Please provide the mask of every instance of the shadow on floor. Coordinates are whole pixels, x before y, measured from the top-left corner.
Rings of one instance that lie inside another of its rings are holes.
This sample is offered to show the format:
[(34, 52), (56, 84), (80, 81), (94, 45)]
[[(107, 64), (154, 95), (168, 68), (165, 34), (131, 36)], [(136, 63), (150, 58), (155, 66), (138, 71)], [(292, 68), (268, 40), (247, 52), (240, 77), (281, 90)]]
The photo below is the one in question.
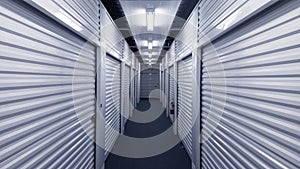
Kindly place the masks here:
[[(180, 143), (175, 146), (169, 150), (158, 155), (150, 157), (144, 158), (132, 158), (124, 157), (117, 155), (111, 153), (106, 160), (106, 164), (105, 169), (191, 169), (191, 161), (188, 155), (183, 147), (181, 143)], [(155, 109), (150, 109), (150, 107), (155, 106), (160, 108), (162, 112), (159, 117), (152, 121), (148, 123), (141, 123), (128, 120), (128, 121), (124, 135), (135, 138), (146, 138), (156, 136), (171, 127), (171, 123), (167, 117), (158, 100), (150, 103), (149, 100), (141, 100), (138, 106), (139, 111), (135, 111), (135, 113), (141, 113), (140, 110), (157, 110)], [(121, 149), (125, 147), (130, 150), (135, 148), (134, 146), (127, 143), (121, 138), (117, 142), (114, 149)], [(168, 139), (178, 139), (178, 136), (173, 135)], [(146, 113), (155, 113), (150, 111), (149, 111)], [(162, 146), (160, 145), (151, 145), (153, 146)], [(133, 147), (127, 147), (131, 145)], [(147, 108), (142, 108), (145, 106)], [(134, 115), (132, 118), (134, 119)], [(152, 148), (158, 148), (154, 147)]]

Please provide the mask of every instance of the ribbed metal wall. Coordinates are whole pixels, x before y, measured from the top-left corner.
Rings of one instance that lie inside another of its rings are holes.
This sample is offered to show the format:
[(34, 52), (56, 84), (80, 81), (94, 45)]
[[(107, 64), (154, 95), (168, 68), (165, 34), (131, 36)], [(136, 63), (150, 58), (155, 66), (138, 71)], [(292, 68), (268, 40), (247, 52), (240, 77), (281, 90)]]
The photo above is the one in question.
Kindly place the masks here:
[(189, 155), (191, 155), (192, 151), (192, 137), (191, 133), (192, 125), (192, 76), (192, 57), (191, 55), (178, 62), (178, 97), (177, 95), (178, 103), (177, 107), (178, 113), (178, 131), (179, 135), (183, 142)]
[(168, 59), (168, 65), (173, 64), (174, 63), (176, 58), (175, 51), (175, 43), (172, 43), (172, 44), (169, 50), (167, 55)]
[(117, 60), (111, 56), (107, 54), (106, 59), (106, 98), (105, 119), (106, 123), (105, 128), (105, 143), (106, 155), (107, 155), (114, 145), (115, 142), (119, 135), (120, 129), (121, 96), (121, 66), (120, 61)]
[(101, 21), (100, 19), (101, 27), (101, 37), (102, 41), (106, 44), (107, 48), (107, 52), (114, 55), (114, 56), (118, 56), (118, 57), (120, 60), (122, 55), (123, 56), (126, 42), (124, 42), (124, 39), (122, 35), (112, 19), (109, 14), (105, 8), (103, 4), (102, 3), (100, 7), (101, 17)]
[(196, 47), (197, 43), (197, 39), (198, 21), (198, 15), (197, 8), (195, 8), (186, 22), (184, 26), (175, 39), (176, 41), (174, 52), (177, 56), (175, 57), (181, 58), (186, 56), (190, 53), (191, 53), (194, 48)]
[(219, 0), (211, 1), (205, 0), (201, 0), (199, 6), (200, 17), (199, 20), (199, 33), (198, 40), (201, 45), (206, 44), (215, 39), (224, 33), (228, 31), (233, 27), (242, 22), (256, 13), (275, 3), (280, 0), (261, 0), (257, 1), (251, 0), (225, 0), (227, 1)]
[[(300, 145), (299, 141), (300, 135), (300, 99), (300, 54), (300, 1), (295, 0), (291, 1), (281, 1), (249, 20), (215, 41), (210, 45), (203, 48), (203, 71), (202, 94), (202, 127), (208, 127), (211, 131), (217, 123), (215, 133), (202, 145), (202, 164), (203, 168), (276, 168), (296, 169), (300, 168), (299, 157)], [(214, 114), (219, 114), (223, 112), (220, 123)], [(225, 105), (222, 99), (226, 98)], [(207, 136), (207, 131), (202, 134)]]
[(24, 0), (24, 1), (40, 10), (42, 12), (53, 18), (65, 26), (69, 28), (75, 32), (81, 35), (85, 38), (97, 43), (100, 36), (98, 33), (99, 22), (99, 7), (100, 1), (96, 0), (85, 1), (77, 0), (63, 0), (65, 1), (57, 0), (48, 1), (30, 0)]
[(94, 124), (91, 119), (95, 114), (95, 47), (91, 45), (59, 24), (22, 1), (0, 0), (0, 22), (6, 24), (1, 24), (0, 29), (1, 38), (0, 43), (0, 161), (0, 168), (93, 168), (94, 164)]

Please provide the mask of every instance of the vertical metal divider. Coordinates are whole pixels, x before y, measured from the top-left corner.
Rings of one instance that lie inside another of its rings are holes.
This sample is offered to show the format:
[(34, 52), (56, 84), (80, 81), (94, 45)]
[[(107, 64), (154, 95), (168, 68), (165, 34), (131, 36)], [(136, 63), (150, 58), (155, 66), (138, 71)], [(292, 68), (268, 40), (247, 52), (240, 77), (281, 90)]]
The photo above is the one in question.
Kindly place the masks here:
[[(201, 12), (200, 2), (198, 5), (198, 11), (197, 30), (197, 50), (198, 64), (197, 70), (199, 71), (197, 77), (199, 78), (198, 82), (199, 94), (199, 103), (198, 101), (199, 107), (199, 128), (199, 133), (198, 131), (199, 137), (196, 139), (200, 139), (198, 140), (199, 144), (199, 152), (196, 154), (200, 157), (196, 158), (196, 159), (198, 163), (196, 163), (196, 169), (200, 169), (202, 164), (202, 132), (201, 134), (202, 128), (202, 81), (203, 63), (202, 59), (203, 53), (203, 47), (199, 45), (199, 40), (201, 33), (200, 26), (201, 16)], [(198, 161), (199, 159), (199, 163)]]
[(103, 169), (105, 168), (105, 164), (104, 160), (105, 156), (104, 152), (106, 151), (100, 146), (103, 145), (104, 147), (105, 141), (105, 127), (104, 114), (102, 114), (103, 110), (103, 105), (102, 101), (106, 99), (103, 99), (103, 80), (105, 84), (105, 79), (103, 75), (102, 67), (103, 61), (105, 61), (103, 54), (103, 52), (100, 45), (101, 39), (101, 9), (100, 11), (101, 6), (99, 2), (98, 7), (98, 28), (99, 38), (98, 40), (99, 44), (97, 44), (95, 60), (96, 60), (96, 66), (95, 70), (96, 75), (95, 80), (95, 94), (96, 100), (95, 105), (96, 103), (95, 110), (96, 114), (95, 121), (95, 137), (94, 141), (95, 147), (94, 160), (95, 160), (94, 164), (95, 169)]
[(125, 63), (123, 60), (121, 63), (121, 95), (120, 100), (121, 98), (120, 102), (121, 101), (120, 122), (121, 126), (120, 124), (120, 134), (123, 134), (124, 130), (124, 125), (125, 119), (124, 121), (125, 113), (125, 108), (124, 110), (125, 104), (124, 94), (125, 90), (124, 87), (125, 87), (124, 83), (124, 79), (125, 75), (124, 76), (125, 70)]
[(162, 65), (160, 62), (159, 69), (159, 76), (160, 82), (159, 80), (160, 88), (160, 102), (162, 102)]
[(164, 67), (164, 63), (162, 66), (162, 90), (163, 94), (162, 99), (162, 104), (164, 108), (165, 106), (165, 76)]
[(202, 140), (202, 132), (201, 134), (202, 128), (202, 80), (203, 64), (202, 56), (203, 52), (203, 47), (201, 47), (199, 48), (200, 56), (199, 54), (200, 58), (200, 62), (199, 69), (200, 67), (199, 72), (200, 70), (199, 77), (200, 75), (199, 84), (199, 91), (200, 93), (199, 98), (200, 96), (199, 103), (199, 112), (200, 124), (199, 128), (200, 126), (199, 139), (198, 137), (200, 146), (199, 149), (200, 147), (199, 159), (200, 157), (199, 162), (199, 169), (200, 169), (200, 167), (202, 163), (202, 145), (203, 147)]
[(104, 168), (105, 154), (105, 102), (105, 81), (106, 83), (105, 74), (105, 62), (106, 52), (104, 48), (99, 46), (97, 48), (97, 55), (96, 59), (97, 65), (97, 70), (96, 83), (97, 81), (96, 87), (97, 85), (96, 98), (96, 138), (95, 140), (96, 146), (95, 161), (96, 159), (95, 168), (97, 169)]
[(125, 108), (124, 89), (125, 85), (124, 84), (124, 79), (125, 75), (124, 77), (126, 62), (125, 64), (125, 52), (124, 54), (125, 50), (125, 41), (123, 38), (122, 43), (121, 61), (120, 59), (121, 62), (121, 66), (120, 71), (121, 79), (119, 80), (121, 80), (120, 84), (121, 82), (121, 86), (120, 103), (121, 103), (120, 108), (120, 126), (119, 133), (122, 134), (123, 134), (124, 130), (125, 118), (124, 120), (125, 115), (125, 111), (123, 110), (125, 110), (124, 106)]
[(169, 94), (169, 80), (170, 74), (169, 74), (170, 72), (167, 60), (166, 63), (167, 61), (166, 67), (167, 65), (166, 71), (167, 69), (166, 74), (166, 80), (165, 78), (166, 84), (166, 110), (165, 108), (166, 112), (166, 117), (169, 117), (169, 103), (170, 105), (169, 101), (170, 103)]
[(174, 120), (174, 134), (177, 135), (178, 133), (178, 63), (175, 59), (174, 66), (174, 82), (175, 80), (174, 89), (174, 117), (175, 115)]
[(137, 89), (138, 93), (138, 102), (136, 103), (140, 103), (140, 82), (141, 78), (140, 80), (141, 76), (141, 65), (139, 62), (138, 69), (138, 76), (137, 74), (138, 78), (138, 91)]
[(193, 93), (192, 97), (193, 97), (192, 101), (193, 119), (196, 121), (193, 121), (192, 134), (192, 157), (194, 168), (199, 169), (200, 169), (200, 158), (201, 147), (200, 143), (201, 127), (201, 80), (201, 68), (202, 70), (201, 57), (202, 53), (200, 47), (198, 47), (194, 53), (193, 51)]
[(134, 109), (134, 101), (135, 97), (134, 92), (134, 68), (135, 64), (134, 60), (134, 56), (132, 53), (131, 64), (131, 68), (130, 66), (131, 70), (130, 68), (131, 72), (131, 75), (129, 80), (131, 93), (130, 96), (131, 97), (130, 100), (129, 104), (130, 108), (130, 110), (129, 117), (127, 118), (131, 117), (133, 113)]

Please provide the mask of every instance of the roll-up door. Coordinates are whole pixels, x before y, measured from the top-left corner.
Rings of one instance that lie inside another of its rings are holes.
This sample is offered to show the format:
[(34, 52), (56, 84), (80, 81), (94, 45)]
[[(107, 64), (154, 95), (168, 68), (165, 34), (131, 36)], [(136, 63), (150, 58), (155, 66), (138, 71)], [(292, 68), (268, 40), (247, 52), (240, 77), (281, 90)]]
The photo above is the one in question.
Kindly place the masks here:
[[(144, 69), (141, 73), (141, 98), (148, 98), (150, 97), (150, 93), (154, 90), (159, 88), (159, 70), (155, 68), (146, 68), (148, 69)], [(154, 95), (154, 97), (160, 98), (159, 97), (159, 96)]]
[[(202, 150), (202, 168), (280, 168), (293, 169), (300, 168), (299, 160), (300, 116), (300, 87), (300, 34), (299, 30), (300, 22), (300, 1), (281, 1), (259, 14), (253, 19), (247, 21), (225, 35), (221, 39), (217, 39), (213, 44), (203, 48), (203, 71), (202, 94), (202, 120), (204, 128), (215, 129), (214, 133), (204, 142)], [(208, 131), (204, 130), (203, 134), (207, 135)], [(221, 119), (214, 114), (222, 115)]]
[(105, 119), (106, 123), (105, 128), (105, 141), (106, 155), (107, 155), (114, 145), (115, 142), (119, 135), (120, 129), (120, 113), (121, 103), (120, 105), (121, 99), (121, 66), (120, 61), (117, 60), (111, 56), (107, 54), (106, 59), (106, 92)]
[(0, 150), (0, 168), (94, 168), (94, 137), (95, 127), (92, 118), (95, 114), (95, 47), (56, 22), (22, 1), (0, 0), (0, 22), (6, 24), (1, 24), (0, 31), (1, 36), (0, 49)]
[(123, 75), (124, 81), (124, 112), (125, 110), (124, 114), (125, 118), (127, 118), (128, 120), (130, 109), (130, 105), (129, 107), (130, 101), (129, 95), (130, 91), (130, 67), (126, 65), (125, 67), (125, 71)]
[(191, 133), (192, 125), (192, 57), (191, 55), (178, 62), (178, 103), (178, 131), (179, 135), (183, 142), (186, 148), (188, 153), (191, 155), (192, 151), (192, 137)]
[(171, 66), (169, 69), (170, 72), (169, 75), (170, 73), (169, 78), (169, 100), (170, 104), (172, 101), (174, 104), (175, 99), (174, 101), (174, 91), (175, 81), (174, 72), (175, 74), (174, 70), (174, 66)]

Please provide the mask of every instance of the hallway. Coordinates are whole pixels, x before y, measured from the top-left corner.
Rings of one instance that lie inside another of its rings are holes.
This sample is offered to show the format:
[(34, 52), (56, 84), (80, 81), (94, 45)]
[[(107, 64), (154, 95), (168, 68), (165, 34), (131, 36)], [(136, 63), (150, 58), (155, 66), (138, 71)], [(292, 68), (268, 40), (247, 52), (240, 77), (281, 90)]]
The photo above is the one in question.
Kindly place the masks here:
[(0, 0), (0, 169), (300, 169), (299, 155), (300, 149), (300, 0), (130, 0)]
[[(175, 146), (166, 152), (161, 152), (163, 153), (152, 157), (144, 158), (129, 158), (117, 155), (111, 153), (108, 157), (106, 161), (105, 169), (169, 169), (191, 169), (191, 162), (189, 157), (181, 143), (180, 143)], [(138, 110), (135, 110), (132, 117), (128, 120), (125, 131), (124, 135), (135, 138), (147, 138), (155, 136), (165, 131), (172, 126), (170, 120), (166, 116), (165, 111), (162, 107), (158, 100), (151, 100), (151, 105), (149, 100), (141, 100), (137, 107)], [(160, 111), (160, 116), (152, 122), (146, 123), (139, 123), (135, 122), (139, 115), (145, 113), (155, 114)], [(128, 146), (125, 140), (123, 140), (123, 136), (120, 136), (116, 143), (114, 149), (120, 149)], [(179, 139), (178, 136), (173, 136), (168, 139)], [(134, 149), (137, 147), (128, 147), (128, 149)], [(145, 144), (145, 152), (147, 148)], [(155, 147), (151, 147), (151, 149), (155, 149)], [(157, 110), (157, 112), (154, 111)]]

